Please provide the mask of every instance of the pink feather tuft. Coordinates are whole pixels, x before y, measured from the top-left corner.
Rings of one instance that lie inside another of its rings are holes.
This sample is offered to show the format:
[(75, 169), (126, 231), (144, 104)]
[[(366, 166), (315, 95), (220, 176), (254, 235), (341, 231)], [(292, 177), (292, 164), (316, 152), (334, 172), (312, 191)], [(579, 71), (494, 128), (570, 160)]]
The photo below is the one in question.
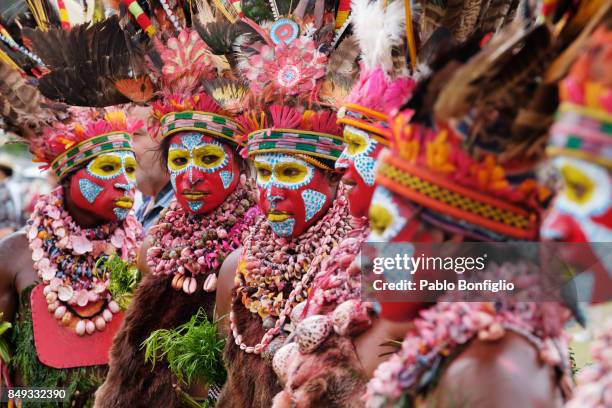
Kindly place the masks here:
[(341, 126), (337, 124), (337, 117), (335, 112), (324, 110), (326, 111), (320, 111), (315, 113), (309, 118), (309, 122), (306, 129), (316, 132), (325, 133), (335, 135), (340, 135), (342, 132)]
[(293, 129), (298, 128), (302, 120), (303, 115), (295, 108), (286, 106), (276, 105), (271, 105), (269, 109), (272, 119), (273, 126), (276, 128), (282, 128)]
[(382, 113), (387, 114), (396, 109), (410, 96), (416, 83), (409, 77), (400, 77), (393, 80), (388, 77), (380, 67), (370, 70), (362, 71), (359, 79), (348, 98), (348, 101)]

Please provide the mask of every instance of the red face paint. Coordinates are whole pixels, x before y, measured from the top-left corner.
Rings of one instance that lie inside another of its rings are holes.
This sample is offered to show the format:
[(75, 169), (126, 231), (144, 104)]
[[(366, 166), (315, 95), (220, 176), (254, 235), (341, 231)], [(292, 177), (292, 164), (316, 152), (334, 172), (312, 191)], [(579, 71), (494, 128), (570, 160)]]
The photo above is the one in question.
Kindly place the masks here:
[(335, 194), (335, 189), (325, 175), (324, 171), (305, 161), (291, 155), (283, 154), (263, 154), (255, 157), (254, 162), (257, 172), (257, 183), (260, 195), (259, 205), (265, 214), (273, 230), (278, 236), (287, 237), (296, 237), (300, 235), (309, 227), (321, 218), (332, 202)]
[(121, 151), (103, 154), (94, 158), (84, 167), (76, 171), (70, 180), (69, 193), (71, 199), (77, 207), (83, 210), (94, 213), (104, 220), (110, 221), (123, 220), (127, 215), (133, 204), (136, 163), (133, 153), (128, 151)]
[(240, 175), (238, 162), (233, 150), (213, 137), (194, 132), (187, 132), (174, 134), (170, 139), (168, 155), (168, 168), (170, 172), (172, 184), (178, 201), (186, 209), (195, 214), (203, 214), (212, 211), (225, 201), (238, 184)]

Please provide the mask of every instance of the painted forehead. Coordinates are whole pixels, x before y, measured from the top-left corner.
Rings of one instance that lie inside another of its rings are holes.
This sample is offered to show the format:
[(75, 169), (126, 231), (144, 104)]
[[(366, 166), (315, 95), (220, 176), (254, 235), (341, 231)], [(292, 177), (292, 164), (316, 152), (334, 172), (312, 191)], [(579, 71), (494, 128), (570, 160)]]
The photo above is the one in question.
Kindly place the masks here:
[(174, 137), (169, 149), (181, 149), (192, 150), (205, 144), (213, 144), (219, 146), (223, 146), (215, 138), (208, 136), (195, 132), (188, 133), (182, 134)]
[(268, 154), (257, 155), (254, 159), (254, 163), (267, 164), (272, 167), (278, 164), (297, 164), (309, 168), (314, 166), (307, 162), (303, 160), (288, 154), (272, 153), (266, 153)]

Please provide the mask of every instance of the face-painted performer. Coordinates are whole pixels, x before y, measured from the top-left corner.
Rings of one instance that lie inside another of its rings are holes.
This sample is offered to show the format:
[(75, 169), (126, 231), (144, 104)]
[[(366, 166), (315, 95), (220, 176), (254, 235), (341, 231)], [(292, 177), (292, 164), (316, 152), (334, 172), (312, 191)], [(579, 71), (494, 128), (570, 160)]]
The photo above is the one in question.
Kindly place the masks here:
[[(521, 80), (521, 95), (503, 100), (504, 80), (491, 73), (491, 68), (503, 72), (507, 61), (500, 49), (512, 50), (512, 61), (528, 58), (531, 52), (543, 52), (528, 46), (515, 47), (518, 26), (509, 26), (466, 63), (463, 55), (440, 66), (407, 106), (415, 110), (401, 112), (393, 121), (393, 149), (381, 159), (377, 174), (377, 186), (370, 210), (371, 238), (385, 242), (422, 242), (427, 243), (473, 241), (507, 242), (538, 240), (543, 206), (547, 194), (530, 175), (529, 168), (545, 152), (533, 149), (537, 137), (547, 137), (546, 125), (552, 118), (541, 113), (549, 101), (538, 98), (552, 86), (538, 81), (557, 60), (545, 60), (536, 72), (525, 73)], [(560, 302), (520, 301), (507, 296), (488, 302), (458, 302), (446, 294), (435, 303), (381, 303), (381, 315), (412, 322), (399, 351), (378, 367), (368, 384), (365, 399), (367, 407), (389, 407), (403, 404), (450, 405), (460, 401), (476, 406), (492, 406), (508, 403), (531, 407), (543, 399), (558, 407), (571, 395), (571, 369), (564, 326), (570, 316), (569, 310)], [(535, 290), (542, 274), (530, 275), (524, 259), (518, 258), (486, 269), (491, 279), (496, 279), (498, 272), (516, 282), (517, 292)], [(521, 35), (521, 42), (535, 38), (546, 26), (536, 24), (536, 30)], [(556, 54), (569, 46), (562, 32), (555, 40)], [(426, 94), (429, 101), (419, 107), (411, 103), (422, 99)], [(509, 389), (503, 386), (511, 377), (513, 385)], [(523, 278), (532, 282), (526, 287), (520, 283)], [(526, 107), (518, 101), (532, 100)], [(541, 119), (526, 122), (525, 117)]]
[[(258, 213), (255, 204), (257, 194), (254, 181), (247, 179), (246, 166), (238, 151), (245, 145), (240, 138), (245, 132), (235, 117), (241, 110), (241, 98), (246, 92), (244, 85), (216, 77), (227, 71), (227, 60), (222, 56), (214, 56), (197, 31), (186, 29), (168, 39), (164, 46), (157, 44), (157, 49), (164, 63), (159, 84), (162, 98), (152, 103), (153, 121), (149, 131), (158, 140), (176, 198), (161, 213), (157, 224), (149, 230), (146, 277), (138, 288), (122, 329), (117, 336), (112, 350), (109, 374), (105, 383), (97, 393), (96, 407), (107, 407), (143, 405), (179, 406), (185, 398), (209, 398), (223, 384), (224, 374), (220, 345), (214, 335), (216, 327), (213, 323), (218, 270), (226, 256), (241, 245), (243, 232), (252, 224)], [(180, 345), (181, 353), (171, 353), (160, 359), (168, 351), (155, 345), (179, 334), (183, 344), (192, 344), (191, 349)], [(186, 365), (197, 369), (176, 368), (176, 361), (190, 359)], [(213, 333), (208, 342), (198, 337), (206, 331)], [(194, 319), (188, 331), (180, 327)], [(209, 348), (210, 354), (201, 348), (202, 343)], [(145, 356), (150, 354), (154, 357), (146, 361)]]
[(301, 2), (289, 17), (276, 16), (272, 25), (260, 26), (250, 20), (244, 19), (258, 33), (238, 42), (240, 72), (250, 83), (252, 105), (244, 121), (248, 125), (247, 153), (255, 172), (259, 196), (259, 206), (264, 214), (246, 237), (242, 251), (234, 254), (222, 267), (222, 276), (217, 298), (219, 314), (229, 313), (231, 330), (225, 351), (228, 379), (219, 399), (218, 406), (271, 406), (273, 397), (279, 390), (277, 379), (271, 366), (274, 354), (294, 328), (294, 321), (301, 312), (294, 308), (306, 299), (309, 287), (322, 261), (343, 239), (351, 228), (348, 204), (335, 164), (343, 149), (341, 130), (335, 113), (322, 100), (331, 96), (327, 92), (338, 87), (326, 73), (336, 48), (334, 38), (334, 15), (324, 8), (323, 1), (317, 1), (315, 15), (306, 14), (306, 2)]
[[(47, 23), (41, 15), (43, 30), (25, 29), (18, 38), (29, 37), (28, 49), (15, 41), (14, 48), (23, 52), (28, 62), (21, 68), (12, 61), (24, 62), (3, 54), (0, 77), (6, 122), (27, 141), (36, 162), (45, 163), (49, 172), (58, 182), (57, 188), (39, 199), (25, 228), (2, 241), (0, 245), (0, 278), (2, 285), (0, 308), (6, 320), (13, 321), (11, 344), (14, 348), (9, 368), (18, 382), (12, 384), (6, 376), (4, 385), (67, 389), (66, 404), (77, 407), (92, 406), (94, 390), (103, 382), (112, 338), (119, 328), (131, 288), (125, 282), (134, 280), (133, 271), (143, 232), (132, 211), (136, 164), (131, 144), (134, 133), (145, 124), (141, 121), (130, 121), (122, 108), (102, 108), (125, 103), (129, 101), (115, 89), (114, 80), (130, 81), (137, 72), (131, 69), (143, 61), (128, 49), (129, 38), (122, 34), (116, 17), (72, 30), (67, 19), (62, 29)], [(90, 40), (93, 36), (106, 44), (109, 48), (95, 49)], [(106, 77), (101, 77), (97, 66), (103, 60), (107, 65)], [(80, 10), (62, 11), (63, 18), (72, 17)], [(28, 78), (35, 73), (38, 78), (34, 89)], [(117, 51), (119, 55), (107, 55), (110, 49)], [(48, 14), (53, 22), (59, 17)], [(57, 100), (73, 106), (68, 108)], [(82, 61), (87, 54), (88, 64)]]
[[(603, 24), (592, 35), (565, 79), (560, 84), (560, 95), (562, 102), (558, 110), (557, 120), (552, 127), (547, 151), (562, 180), (561, 187), (543, 223), (541, 232), (544, 239), (583, 243), (594, 242), (593, 247), (606, 251), (612, 241), (611, 179), (612, 165), (612, 72), (602, 67), (609, 67), (612, 62), (612, 31)], [(571, 400), (566, 406), (570, 408), (606, 406), (612, 403), (610, 392), (612, 388), (612, 361), (609, 350), (612, 346), (612, 323), (609, 318), (601, 327), (593, 327), (595, 337), (591, 344), (593, 362), (579, 371), (576, 377), (577, 386)], [(605, 265), (594, 265), (593, 257), (607, 257), (607, 252), (596, 251), (590, 256), (584, 254), (584, 248), (580, 245), (581, 257), (566, 260), (571, 262), (582, 259), (589, 260), (589, 272), (594, 282), (591, 303), (609, 302), (612, 280), (610, 271), (605, 269)], [(605, 21), (609, 27), (612, 18), (608, 17)]]
[[(342, 182), (348, 185), (349, 206), (357, 226), (323, 264), (321, 270), (315, 278), (299, 324), (291, 343), (286, 344), (277, 354), (273, 365), (285, 389), (275, 397), (275, 406), (360, 406), (368, 378), (379, 363), (385, 360), (392, 349), (380, 344), (390, 340), (401, 340), (406, 329), (395, 324), (390, 331), (376, 315), (372, 303), (362, 301), (361, 273), (358, 254), (370, 231), (368, 222), (359, 220), (367, 215), (375, 188), (375, 173), (379, 156), (392, 140), (387, 115), (397, 110), (403, 102), (409, 98), (417, 80), (428, 70), (428, 50), (445, 46), (438, 35), (434, 35), (425, 28), (416, 34), (417, 38), (428, 40), (419, 45), (419, 64), (412, 65), (416, 56), (414, 49), (414, 38), (406, 38), (406, 11), (403, 1), (353, 1), (351, 5), (352, 31), (361, 49), (361, 73), (359, 81), (352, 89), (339, 121), (344, 127), (345, 148), (335, 167), (346, 169)], [(459, 30), (476, 31), (484, 23), (474, 21), (473, 26), (459, 28), (446, 20), (445, 29), (455, 34), (458, 42), (465, 40)], [(415, 23), (415, 27), (429, 27), (424, 19)], [(410, 67), (397, 61), (411, 61)], [(487, 26), (487, 30), (494, 30), (496, 26)], [(320, 387), (316, 384), (326, 384), (327, 388)]]

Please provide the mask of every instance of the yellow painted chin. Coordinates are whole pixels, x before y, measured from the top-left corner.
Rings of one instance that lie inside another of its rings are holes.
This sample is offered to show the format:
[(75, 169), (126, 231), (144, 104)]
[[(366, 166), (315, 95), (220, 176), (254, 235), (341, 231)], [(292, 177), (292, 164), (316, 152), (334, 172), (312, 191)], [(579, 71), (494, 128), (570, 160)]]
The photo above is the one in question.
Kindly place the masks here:
[(378, 235), (382, 235), (388, 227), (392, 224), (393, 220), (393, 216), (388, 209), (381, 205), (373, 203), (370, 208), (369, 213), (370, 226), (371, 230), (375, 231)]
[(577, 167), (570, 164), (565, 164), (560, 168), (560, 172), (563, 178), (565, 185), (565, 194), (569, 200), (578, 204), (583, 204), (589, 201), (593, 195), (596, 187), (595, 182), (586, 174)]
[(268, 221), (275, 222), (280, 222), (285, 221), (290, 218), (291, 218), (291, 214), (279, 213), (269, 213), (267, 216)]

